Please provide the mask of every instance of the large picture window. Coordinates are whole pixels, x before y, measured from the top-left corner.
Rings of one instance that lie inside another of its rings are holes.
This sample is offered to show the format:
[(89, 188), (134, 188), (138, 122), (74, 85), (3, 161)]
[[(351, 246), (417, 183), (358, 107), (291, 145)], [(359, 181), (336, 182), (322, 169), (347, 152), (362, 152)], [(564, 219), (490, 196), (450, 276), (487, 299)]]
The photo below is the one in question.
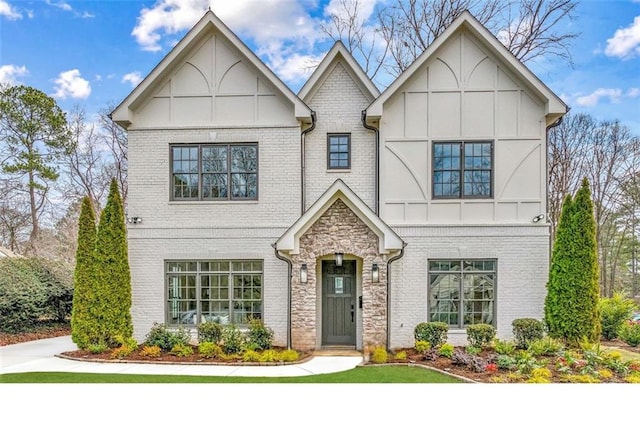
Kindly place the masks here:
[(432, 186), (434, 198), (492, 198), (493, 152), (493, 142), (434, 142), (433, 147), (433, 173)]
[(350, 169), (350, 134), (331, 134), (327, 136), (327, 169)]
[(167, 309), (167, 325), (195, 326), (208, 321), (226, 324), (246, 325), (251, 318), (262, 319), (262, 295), (263, 263), (259, 260), (238, 260), (232, 261), (209, 260), (205, 261), (166, 261)]
[(171, 196), (172, 200), (254, 200), (258, 198), (258, 144), (239, 144), (217, 145), (180, 145), (171, 147), (171, 169), (172, 181)]
[(496, 289), (496, 260), (433, 260), (428, 262), (429, 302), (429, 321), (441, 321), (454, 328), (463, 328), (469, 325), (482, 323), (494, 325), (494, 309)]

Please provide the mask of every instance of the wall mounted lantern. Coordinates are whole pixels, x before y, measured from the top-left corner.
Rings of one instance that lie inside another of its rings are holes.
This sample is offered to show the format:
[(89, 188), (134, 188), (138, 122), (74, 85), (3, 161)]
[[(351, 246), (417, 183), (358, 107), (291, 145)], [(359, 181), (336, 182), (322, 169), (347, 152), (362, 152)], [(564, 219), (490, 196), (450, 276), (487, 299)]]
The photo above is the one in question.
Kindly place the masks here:
[(536, 216), (531, 220), (535, 223), (536, 223), (542, 220), (542, 218), (543, 220), (545, 216), (544, 214), (540, 214)]
[(127, 221), (129, 223), (133, 224), (137, 224), (142, 223), (142, 218), (137, 216), (133, 216), (135, 217), (128, 218)]
[(307, 272), (307, 266), (306, 264), (302, 264), (301, 266), (300, 273), (300, 282), (303, 283), (307, 283), (308, 277)]
[(372, 282), (374, 283), (378, 283), (379, 281), (379, 269), (378, 264), (374, 264), (376, 263), (372, 264)]
[(342, 266), (343, 258), (343, 253), (339, 252), (335, 253), (335, 262), (338, 267)]

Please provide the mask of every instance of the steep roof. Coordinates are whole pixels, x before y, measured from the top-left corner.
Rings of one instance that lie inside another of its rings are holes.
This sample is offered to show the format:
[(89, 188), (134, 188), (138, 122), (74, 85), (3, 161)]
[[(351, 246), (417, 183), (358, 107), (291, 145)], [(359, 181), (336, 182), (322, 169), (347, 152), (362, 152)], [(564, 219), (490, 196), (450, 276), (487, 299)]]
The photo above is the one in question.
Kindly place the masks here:
[(518, 76), (527, 84), (528, 88), (537, 94), (546, 104), (546, 115), (547, 125), (552, 124), (569, 110), (567, 105), (517, 58), (488, 30), (469, 12), (465, 11), (438, 37), (428, 47), (371, 105), (366, 110), (368, 121), (373, 122), (380, 119), (382, 115), (384, 103), (400, 89), (422, 65), (429, 61), (437, 50), (453, 35), (462, 29), (470, 32), (513, 73)]
[(340, 40), (337, 40), (304, 85), (299, 91), (298, 95), (303, 101), (308, 101), (323, 83), (326, 78), (337, 62), (341, 62), (366, 97), (372, 101), (381, 94), (380, 92)]
[(380, 218), (340, 179), (337, 179), (323, 194), (276, 242), (276, 249), (291, 254), (297, 254), (299, 250), (299, 239), (333, 204), (338, 199), (342, 200), (379, 238), (379, 244), (378, 249), (379, 253), (387, 253), (404, 248), (404, 241)]
[(281, 93), (294, 105), (294, 112), (297, 119), (306, 123), (311, 123), (311, 110), (285, 83), (280, 80), (270, 68), (266, 66), (258, 56), (235, 35), (212, 11), (208, 10), (204, 15), (144, 79), (114, 110), (111, 114), (111, 118), (117, 123), (126, 128), (131, 124), (134, 110), (160, 83), (165, 76), (198, 44), (201, 39), (214, 30), (225, 38)]

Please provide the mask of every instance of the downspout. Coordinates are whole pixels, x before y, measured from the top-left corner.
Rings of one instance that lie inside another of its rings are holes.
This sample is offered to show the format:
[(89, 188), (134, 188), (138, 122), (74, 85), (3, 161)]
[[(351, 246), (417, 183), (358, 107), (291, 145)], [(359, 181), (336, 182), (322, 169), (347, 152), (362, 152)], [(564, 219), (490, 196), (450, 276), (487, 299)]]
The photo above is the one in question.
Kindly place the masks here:
[(305, 170), (305, 150), (306, 134), (310, 132), (315, 129), (316, 123), (316, 113), (312, 109), (311, 114), (312, 123), (311, 126), (301, 132), (301, 216), (305, 211), (306, 199)]
[(404, 255), (404, 249), (408, 243), (404, 242), (403, 241), (403, 245), (398, 255), (391, 258), (387, 261), (387, 280), (386, 309), (386, 320), (387, 324), (386, 331), (386, 347), (387, 351), (390, 351), (390, 328), (391, 324), (390, 317), (390, 308), (391, 300), (390, 296), (391, 286), (391, 263), (403, 257)]
[(376, 127), (368, 125), (366, 121), (366, 110), (362, 110), (361, 115), (362, 124), (364, 128), (374, 131), (375, 135), (375, 177), (374, 181), (375, 187), (374, 191), (375, 195), (374, 204), (374, 211), (377, 216), (379, 216), (379, 131)]
[(291, 309), (292, 305), (291, 300), (291, 291), (292, 269), (292, 264), (291, 260), (279, 254), (279, 253), (274, 242), (272, 246), (275, 252), (275, 256), (279, 259), (286, 262), (288, 266), (288, 280), (287, 292), (288, 296), (287, 317), (287, 349), (291, 349), (292, 340), (291, 333)]

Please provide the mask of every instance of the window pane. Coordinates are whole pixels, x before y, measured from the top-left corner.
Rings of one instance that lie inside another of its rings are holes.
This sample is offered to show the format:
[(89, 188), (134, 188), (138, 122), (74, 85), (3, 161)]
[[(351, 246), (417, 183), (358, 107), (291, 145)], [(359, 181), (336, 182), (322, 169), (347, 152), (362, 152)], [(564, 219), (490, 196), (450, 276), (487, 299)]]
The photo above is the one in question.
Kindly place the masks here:
[(202, 188), (203, 194), (203, 198), (211, 199), (222, 198), (228, 198), (228, 191), (227, 174), (203, 174), (202, 177), (203, 181)]
[(350, 154), (350, 135), (328, 135), (328, 168), (349, 168), (350, 166), (349, 162)]
[(257, 172), (257, 146), (232, 146), (231, 149), (232, 157), (231, 172)]
[(228, 151), (228, 146), (217, 146), (215, 147), (202, 147), (202, 154), (203, 160), (202, 169), (202, 173), (227, 173), (228, 161), (227, 157)]

